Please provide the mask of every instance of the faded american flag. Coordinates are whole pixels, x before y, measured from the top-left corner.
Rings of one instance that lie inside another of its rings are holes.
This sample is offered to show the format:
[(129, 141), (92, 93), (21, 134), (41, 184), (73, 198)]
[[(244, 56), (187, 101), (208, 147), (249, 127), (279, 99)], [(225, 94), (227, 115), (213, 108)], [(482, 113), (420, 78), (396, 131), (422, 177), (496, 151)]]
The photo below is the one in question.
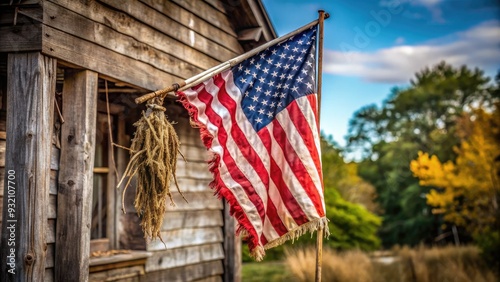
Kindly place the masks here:
[(230, 205), (230, 213), (236, 218), (239, 225), (238, 231), (245, 233), (251, 253), (257, 260), (263, 259), (265, 249), (282, 244), (286, 240), (293, 239), (308, 231), (313, 231), (326, 226), (325, 209), (323, 196), (315, 77), (316, 61), (316, 25), (263, 51), (191, 88), (178, 93), (184, 106), (188, 109), (194, 122), (200, 127), (202, 140), (207, 148), (213, 155), (210, 168), (214, 175), (212, 186)]

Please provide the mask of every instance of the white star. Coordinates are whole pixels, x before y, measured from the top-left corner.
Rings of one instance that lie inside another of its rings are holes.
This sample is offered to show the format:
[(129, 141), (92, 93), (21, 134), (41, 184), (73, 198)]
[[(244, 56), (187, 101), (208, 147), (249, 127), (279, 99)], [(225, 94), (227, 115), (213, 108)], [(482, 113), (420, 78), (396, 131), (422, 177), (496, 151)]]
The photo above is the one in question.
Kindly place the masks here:
[(301, 72), (306, 75), (307, 75), (307, 70), (306, 69), (302, 69)]
[(265, 79), (266, 78), (263, 77), (259, 78), (259, 81), (262, 83), (266, 82), (265, 81)]
[(250, 74), (250, 70), (247, 68), (248, 69), (244, 69), (246, 70), (244, 71), (246, 75), (249, 75)]
[(249, 105), (247, 108), (251, 111), (255, 111), (255, 106), (253, 105)]
[(299, 40), (298, 43), (298, 44), (302, 45), (303, 44), (303, 40)]
[(279, 89), (283, 88), (282, 87), (282, 85), (280, 82), (276, 87)]
[(254, 81), (252, 80), (251, 80), (248, 82), (250, 86), (253, 86), (254, 85)]
[(245, 83), (246, 83), (246, 81), (242, 76), (240, 79), (240, 82)]
[(240, 72), (243, 68), (243, 65), (240, 64), (238, 67), (238, 69)]
[(282, 106), (282, 102), (279, 102), (277, 105), (278, 108)]
[(279, 92), (275, 92), (273, 95), (274, 98), (277, 98), (278, 97), (280, 93)]
[(288, 58), (291, 60), (294, 60), (295, 58), (295, 56), (294, 55), (290, 55)]
[(272, 80), (268, 82), (268, 84), (270, 87), (274, 86), (274, 80), (273, 82)]
[(257, 78), (257, 74), (254, 72), (253, 71), (252, 76), (255, 78)]
[(297, 92), (298, 94), (298, 88), (299, 87), (295, 86), (294, 87), (293, 86), (291, 90)]
[(250, 65), (251, 63), (253, 65), (255, 61), (255, 60), (253, 57), (250, 61)]
[(302, 62), (303, 58), (304, 57), (298, 57), (297, 60), (298, 62)]
[(261, 109), (258, 110), (258, 113), (262, 115), (263, 114), (265, 113), (265, 110), (261, 108)]
[(306, 64), (310, 67), (312, 67), (312, 62), (311, 61), (307, 61)]
[(299, 49), (296, 47), (292, 49), (294, 53), (295, 52), (298, 52)]
[(266, 106), (268, 105), (268, 101), (264, 99), (264, 100), (261, 101), (261, 104), (265, 106)]
[(272, 64), (273, 61), (270, 57), (267, 61), (268, 64)]
[(290, 46), (287, 44), (285, 44), (284, 48), (287, 50), (289, 50)]
[(270, 107), (274, 108), (276, 105), (275, 101), (274, 103), (273, 101), (270, 105)]
[(312, 84), (308, 82), (306, 82), (307, 88), (311, 88), (312, 90)]
[(277, 77), (278, 75), (279, 74), (275, 71), (271, 74), (273, 77)]
[(269, 71), (269, 69), (267, 67), (263, 69), (263, 72), (267, 74)]
[(265, 54), (263, 52), (261, 55), (260, 53), (260, 58), (263, 59), (265, 58)]
[(309, 41), (308, 40), (307, 45), (311, 45), (311, 43), (313, 42)]
[(302, 82), (303, 81), (303, 77), (298, 77), (296, 81), (298, 82)]
[(271, 111), (268, 111), (267, 116), (270, 118), (272, 118), (273, 114)]
[(301, 52), (301, 53), (305, 54), (303, 53), (306, 53), (306, 49), (302, 49)]
[[(282, 87), (285, 89), (289, 89), (289, 84), (286, 84)], [(281, 98), (283, 98), (282, 96)], [(283, 96), (283, 93), (282, 94)]]
[(292, 73), (291, 75), (290, 73), (287, 77), (287, 81), (288, 79), (292, 79), (293, 77)]
[(245, 91), (244, 95), (246, 98), (249, 94), (249, 91)]
[(295, 64), (292, 68), (292, 70), (296, 71), (298, 68), (297, 64), (296, 66)]
[(255, 122), (260, 123), (262, 123), (262, 119), (260, 118), (256, 118)]
[(280, 79), (284, 79), (286, 76), (285, 72), (284, 74), (283, 72), (280, 76)]
[(274, 65), (278, 68), (280, 68), (281, 67), (281, 63), (279, 62)]
[(289, 63), (288, 65), (287, 63), (284, 67), (284, 69), (288, 70), (290, 67)]
[(257, 85), (256, 90), (257, 92), (261, 92), (262, 91), (262, 87), (258, 86)]
[(265, 91), (265, 95), (268, 96), (272, 95), (271, 94), (271, 92), (272, 91), (269, 90)]
[(252, 99), (254, 102), (258, 102), (258, 96), (256, 95), (255, 94), (252, 98)]
[(272, 55), (276, 55), (277, 51), (275, 48), (273, 51), (272, 49)]
[(282, 53), (278, 56), (282, 59), (284, 59), (286, 56), (286, 54)]
[(257, 63), (256, 66), (257, 69), (260, 69), (261, 68), (261, 64)]

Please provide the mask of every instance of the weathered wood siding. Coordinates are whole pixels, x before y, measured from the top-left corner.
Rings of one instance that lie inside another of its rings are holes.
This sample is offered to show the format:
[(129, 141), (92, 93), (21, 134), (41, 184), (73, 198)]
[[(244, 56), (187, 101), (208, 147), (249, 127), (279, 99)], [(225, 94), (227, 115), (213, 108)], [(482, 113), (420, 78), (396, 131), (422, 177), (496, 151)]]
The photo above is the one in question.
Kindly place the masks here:
[[(0, 51), (40, 50), (45, 54), (58, 58), (60, 63), (79, 66), (97, 72), (102, 76), (111, 78), (149, 90), (161, 89), (170, 84), (192, 76), (219, 63), (230, 59), (242, 53), (243, 49), (238, 40), (236, 32), (228, 17), (209, 3), (202, 1), (172, 1), (150, 0), (132, 1), (110, 0), (89, 0), (83, 1), (61, 0), (41, 1), (39, 5), (29, 6), (19, 8), (16, 20), (27, 22), (24, 28), (13, 26), (0, 26), (0, 33), (5, 34), (5, 40), (0, 45)], [(0, 23), (14, 22), (14, 11), (3, 13)], [(15, 46), (6, 42), (19, 42)]]

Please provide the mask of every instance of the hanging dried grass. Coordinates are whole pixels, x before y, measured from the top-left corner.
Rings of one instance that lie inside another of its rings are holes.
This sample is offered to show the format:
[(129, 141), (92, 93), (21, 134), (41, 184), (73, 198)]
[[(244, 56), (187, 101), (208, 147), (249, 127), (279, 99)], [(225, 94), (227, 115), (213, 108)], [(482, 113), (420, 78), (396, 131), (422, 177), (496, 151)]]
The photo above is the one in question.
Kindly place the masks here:
[[(145, 238), (149, 240), (158, 238), (163, 242), (160, 232), (166, 209), (166, 198), (169, 197), (171, 206), (176, 206), (169, 188), (172, 180), (173, 180), (179, 192), (186, 201), (179, 188), (175, 174), (177, 158), (177, 152), (183, 157), (179, 150), (180, 143), (173, 127), (168, 121), (164, 113), (165, 109), (162, 105), (164, 98), (155, 98), (148, 101), (146, 113), (142, 112), (142, 117), (134, 124), (136, 130), (130, 149), (131, 158), (122, 178), (119, 182), (118, 187), (122, 184), (123, 180), (128, 177), (128, 180), (123, 191), (123, 196), (133, 177), (137, 174), (137, 185), (134, 205), (136, 210), (142, 219), (141, 224)], [(122, 198), (122, 211), (125, 213), (124, 203)]]

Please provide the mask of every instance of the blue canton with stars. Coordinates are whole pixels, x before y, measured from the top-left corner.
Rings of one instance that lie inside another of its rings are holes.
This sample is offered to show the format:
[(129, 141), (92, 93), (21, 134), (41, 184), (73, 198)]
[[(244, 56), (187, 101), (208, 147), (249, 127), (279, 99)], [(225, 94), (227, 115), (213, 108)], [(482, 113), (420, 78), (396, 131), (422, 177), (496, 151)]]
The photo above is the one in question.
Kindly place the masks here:
[(244, 95), (241, 102), (241, 107), (247, 118), (257, 132), (270, 123), (278, 113), (288, 106), (295, 99), (315, 92), (315, 64), (316, 26), (302, 32), (276, 45), (272, 46), (239, 64), (232, 68), (235, 83)]

